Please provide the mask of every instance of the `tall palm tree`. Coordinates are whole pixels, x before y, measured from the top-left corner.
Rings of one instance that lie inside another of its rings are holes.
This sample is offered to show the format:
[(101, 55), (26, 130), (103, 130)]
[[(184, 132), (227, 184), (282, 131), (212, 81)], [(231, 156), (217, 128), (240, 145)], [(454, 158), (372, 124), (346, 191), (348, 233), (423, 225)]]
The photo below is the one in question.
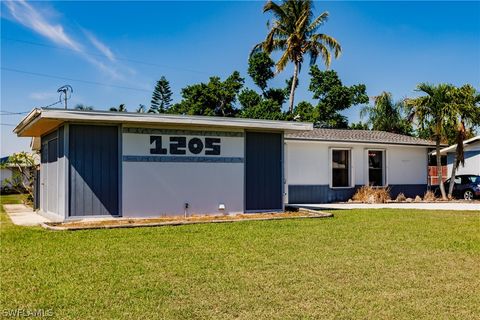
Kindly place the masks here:
[(465, 85), (459, 88), (456, 88), (453, 97), (454, 110), (456, 114), (452, 119), (453, 125), (456, 129), (456, 142), (455, 157), (453, 163), (448, 193), (448, 197), (452, 197), (454, 185), (454, 180), (457, 169), (460, 164), (464, 165), (465, 158), (464, 157), (464, 151), (463, 147), (464, 141), (467, 137), (467, 127), (472, 128), (476, 126), (480, 126), (480, 94), (472, 85)]
[(405, 109), (403, 101), (394, 102), (392, 94), (388, 92), (383, 92), (374, 98), (374, 104), (371, 106), (366, 106), (362, 108), (360, 115), (362, 118), (367, 117), (367, 124), (372, 126), (372, 130), (377, 130), (403, 134), (411, 134), (412, 129), (411, 124), (406, 118), (404, 114)]
[(276, 64), (277, 73), (281, 72), (286, 66), (288, 62), (292, 62), (294, 66), (293, 80), (291, 84), (289, 111), (293, 112), (295, 88), (298, 82), (298, 74), (301, 69), (305, 53), (310, 55), (310, 65), (315, 64), (318, 57), (321, 56), (323, 61), (328, 68), (331, 62), (331, 55), (330, 51), (334, 51), (334, 57), (337, 58), (341, 52), (341, 47), (337, 40), (330, 36), (322, 33), (317, 33), (317, 30), (328, 20), (329, 12), (324, 12), (314, 19), (313, 12), (313, 5), (311, 0), (282, 0), (281, 5), (269, 0), (263, 8), (263, 12), (270, 12), (274, 15), (274, 20), (268, 33), (265, 40), (254, 47), (252, 54), (258, 52), (263, 51), (269, 54), (275, 51), (283, 51), (282, 55)]
[(424, 93), (425, 95), (417, 98), (407, 99), (406, 104), (410, 109), (410, 120), (416, 119), (418, 124), (421, 129), (432, 128), (432, 134), (436, 144), (436, 157), (439, 186), (443, 200), (446, 200), (447, 198), (443, 182), (443, 177), (441, 165), (441, 156), (440, 151), (442, 142), (446, 136), (445, 127), (451, 121), (454, 111), (452, 102), (454, 87), (449, 84), (440, 84), (436, 86), (428, 83), (420, 83), (415, 90)]

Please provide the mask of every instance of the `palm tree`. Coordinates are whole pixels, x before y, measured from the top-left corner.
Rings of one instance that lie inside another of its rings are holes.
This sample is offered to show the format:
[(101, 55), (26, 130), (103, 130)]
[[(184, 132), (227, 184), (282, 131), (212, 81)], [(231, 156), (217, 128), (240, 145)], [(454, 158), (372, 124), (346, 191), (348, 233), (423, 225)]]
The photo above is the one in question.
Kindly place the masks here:
[(117, 107), (112, 107), (108, 110), (110, 111), (117, 112), (127, 112), (127, 110), (126, 105), (122, 103), (123, 104), (121, 104), (116, 108)]
[(443, 182), (443, 178), (441, 164), (441, 157), (440, 150), (442, 141), (446, 136), (445, 127), (452, 118), (453, 109), (452, 98), (454, 87), (449, 84), (440, 84), (436, 86), (428, 83), (420, 83), (415, 90), (427, 94), (418, 98), (406, 99), (406, 104), (410, 109), (410, 114), (409, 119), (416, 119), (420, 129), (424, 130), (427, 128), (432, 128), (432, 134), (436, 144), (436, 159), (439, 185), (441, 193), (443, 199), (446, 200), (447, 198)]
[(385, 131), (402, 134), (411, 134), (412, 129), (411, 124), (404, 116), (404, 111), (405, 109), (403, 101), (394, 102), (391, 93), (387, 92), (383, 92), (378, 96), (374, 97), (374, 106), (365, 106), (360, 113), (361, 118), (368, 117), (367, 124), (372, 126), (373, 130)]
[(275, 18), (265, 40), (254, 47), (251, 54), (262, 51), (268, 54), (278, 50), (284, 52), (276, 64), (277, 73), (281, 72), (286, 66), (288, 62), (292, 62), (294, 66), (293, 81), (291, 82), (289, 112), (293, 112), (295, 88), (298, 82), (298, 73), (300, 72), (303, 61), (304, 55), (308, 53), (310, 57), (310, 65), (315, 64), (318, 56), (321, 56), (323, 61), (328, 68), (331, 62), (331, 56), (330, 49), (334, 52), (335, 59), (341, 54), (341, 47), (337, 40), (330, 36), (322, 33), (317, 33), (317, 30), (328, 20), (329, 12), (324, 12), (314, 19), (312, 10), (313, 6), (311, 0), (283, 0), (280, 5), (272, 1), (268, 1), (263, 8), (263, 12), (271, 12)]
[(454, 110), (456, 114), (452, 119), (453, 125), (456, 129), (456, 142), (455, 157), (453, 163), (448, 193), (448, 197), (452, 197), (455, 177), (457, 169), (460, 164), (463, 166), (465, 162), (463, 144), (464, 146), (464, 141), (467, 137), (467, 126), (471, 128), (480, 125), (480, 95), (472, 85), (465, 85), (460, 88), (456, 88), (453, 97)]

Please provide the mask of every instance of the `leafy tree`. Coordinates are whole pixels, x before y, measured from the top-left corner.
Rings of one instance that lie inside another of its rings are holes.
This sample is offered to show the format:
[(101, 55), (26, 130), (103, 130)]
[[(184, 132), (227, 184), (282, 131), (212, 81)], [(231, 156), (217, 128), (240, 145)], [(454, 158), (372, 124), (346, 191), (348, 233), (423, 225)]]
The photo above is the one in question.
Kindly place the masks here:
[(34, 178), (36, 163), (34, 153), (20, 152), (19, 153), (15, 153), (8, 157), (7, 161), (1, 164), (0, 165), (0, 169), (8, 169), (12, 171), (12, 175), (11, 178), (4, 179), (2, 187), (8, 186), (9, 187), (20, 193), (26, 192), (30, 201), (34, 200), (33, 199)]
[(391, 93), (387, 92), (382, 92), (380, 95), (375, 97), (373, 106), (366, 106), (362, 109), (360, 114), (362, 118), (367, 117), (367, 124), (371, 125), (373, 130), (385, 131), (394, 133), (411, 135), (413, 130), (411, 123), (407, 118), (407, 115), (404, 114), (405, 109), (403, 101), (394, 102)]
[[(146, 106), (142, 104), (139, 104), (139, 107), (134, 111), (137, 113), (146, 113), (147, 111)], [(149, 109), (148, 112), (151, 113), (153, 112), (149, 111), (152, 109)]]
[(127, 112), (127, 109), (125, 104), (121, 104), (117, 107), (112, 107), (108, 110), (110, 111), (117, 112)]
[(167, 79), (163, 75), (157, 82), (152, 95), (150, 112), (159, 113), (163, 113), (170, 108), (172, 100), (172, 92), (170, 88), (170, 85)]
[(81, 104), (77, 104), (74, 108), (75, 110), (90, 111), (94, 110), (93, 106), (88, 106)]
[(439, 186), (441, 193), (443, 199), (447, 199), (445, 189), (443, 183), (443, 177), (441, 167), (441, 153), (440, 155), (441, 144), (446, 135), (446, 126), (451, 120), (454, 113), (453, 103), (453, 93), (455, 89), (451, 84), (443, 84), (435, 85), (424, 83), (420, 83), (415, 90), (425, 94), (417, 98), (407, 99), (406, 103), (410, 110), (410, 118), (417, 121), (419, 128), (423, 130), (430, 127), (432, 130), (432, 137), (436, 143), (436, 158)]
[(254, 47), (252, 53), (263, 51), (268, 54), (274, 51), (282, 51), (282, 54), (276, 65), (277, 72), (281, 72), (286, 66), (288, 62), (292, 62), (294, 66), (293, 80), (291, 85), (289, 111), (292, 112), (294, 108), (294, 96), (299, 72), (303, 63), (304, 55), (308, 53), (310, 57), (310, 65), (314, 65), (319, 55), (327, 67), (330, 65), (331, 59), (330, 49), (334, 52), (335, 59), (341, 54), (341, 45), (332, 37), (322, 33), (317, 33), (318, 29), (325, 23), (329, 15), (327, 11), (314, 18), (312, 10), (313, 6), (311, 0), (283, 0), (280, 5), (270, 0), (266, 3), (263, 9), (264, 12), (270, 12), (274, 15), (274, 20), (268, 33), (265, 40)]
[(281, 88), (270, 88), (266, 90), (263, 95), (265, 99), (269, 99), (276, 102), (280, 107), (285, 103), (286, 99), (285, 90)]
[[(344, 86), (337, 73), (333, 70), (321, 71), (315, 64), (310, 71), (311, 79), (309, 89), (313, 94), (313, 99), (318, 99), (318, 103), (314, 112), (309, 113), (310, 118), (302, 120), (312, 122), (317, 127), (340, 128), (348, 128), (348, 121), (346, 117), (339, 112), (349, 108), (354, 105), (368, 103), (369, 99), (366, 93), (366, 88), (364, 84), (359, 84), (351, 86)], [(294, 117), (297, 115), (294, 110)]]
[(239, 117), (257, 119), (283, 120), (285, 117), (281, 109), (282, 107), (281, 103), (277, 100), (270, 98), (265, 98), (253, 90), (249, 89), (244, 89), (239, 95), (238, 99), (241, 105), (241, 108), (238, 114)]
[(275, 66), (275, 62), (271, 59), (269, 55), (264, 52), (256, 52), (250, 56), (249, 61), (248, 73), (256, 85), (264, 92), (266, 91), (268, 81), (274, 77), (274, 73), (273, 68)]
[(349, 125), (349, 129), (356, 130), (370, 130), (370, 128), (368, 124), (360, 121), (356, 123), (352, 123)]
[(319, 118), (318, 109), (309, 102), (303, 101), (302, 101), (294, 108), (293, 115), (293, 119), (297, 121), (307, 122), (311, 122), (315, 123), (318, 118)]
[(461, 87), (453, 89), (452, 99), (453, 107), (455, 113), (451, 120), (452, 123), (456, 130), (454, 130), (456, 138), (456, 144), (455, 157), (453, 163), (449, 187), (447, 196), (452, 197), (454, 185), (454, 179), (457, 169), (460, 164), (463, 165), (465, 160), (463, 142), (467, 139), (469, 132), (471, 133), (475, 127), (480, 126), (480, 94), (472, 85), (465, 85)]
[(219, 77), (211, 77), (208, 83), (201, 83), (188, 86), (182, 90), (182, 96), (183, 98), (181, 102), (172, 106), (168, 112), (172, 113), (194, 115), (221, 116), (235, 116), (236, 110), (234, 105), (237, 99), (237, 96), (243, 86), (244, 80), (236, 70), (223, 82)]

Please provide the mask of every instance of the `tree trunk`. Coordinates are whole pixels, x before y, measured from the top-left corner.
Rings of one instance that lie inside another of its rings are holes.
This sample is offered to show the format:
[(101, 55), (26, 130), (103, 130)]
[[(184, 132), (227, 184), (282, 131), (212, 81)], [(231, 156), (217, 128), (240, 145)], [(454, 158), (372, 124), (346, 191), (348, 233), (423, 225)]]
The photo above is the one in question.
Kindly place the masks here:
[(452, 171), (450, 179), (449, 187), (448, 192), (448, 197), (451, 198), (452, 198), (455, 177), (458, 165), (457, 164), (457, 156), (455, 153), (454, 161), (452, 167)]
[(437, 167), (437, 171), (439, 186), (443, 200), (447, 200), (446, 194), (443, 182), (443, 177), (441, 161), (440, 146), (441, 141), (439, 136), (437, 136), (436, 141), (436, 157)]
[(290, 96), (290, 100), (289, 109), (290, 113), (292, 113), (294, 108), (294, 97), (296, 86), (298, 76), (299, 66), (298, 62), (295, 62), (294, 69), (293, 80), (291, 85)]

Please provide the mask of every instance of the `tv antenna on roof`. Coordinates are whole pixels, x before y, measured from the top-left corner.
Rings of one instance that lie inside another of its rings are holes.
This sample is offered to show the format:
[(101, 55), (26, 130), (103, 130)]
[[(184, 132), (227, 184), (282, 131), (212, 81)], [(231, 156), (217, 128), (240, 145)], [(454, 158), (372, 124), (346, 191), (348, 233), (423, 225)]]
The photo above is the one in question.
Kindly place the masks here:
[(57, 92), (60, 93), (59, 101), (63, 100), (62, 99), (62, 94), (63, 96), (64, 104), (64, 108), (67, 109), (67, 100), (70, 99), (71, 95), (73, 92), (73, 88), (69, 85), (67, 84), (57, 89)]

